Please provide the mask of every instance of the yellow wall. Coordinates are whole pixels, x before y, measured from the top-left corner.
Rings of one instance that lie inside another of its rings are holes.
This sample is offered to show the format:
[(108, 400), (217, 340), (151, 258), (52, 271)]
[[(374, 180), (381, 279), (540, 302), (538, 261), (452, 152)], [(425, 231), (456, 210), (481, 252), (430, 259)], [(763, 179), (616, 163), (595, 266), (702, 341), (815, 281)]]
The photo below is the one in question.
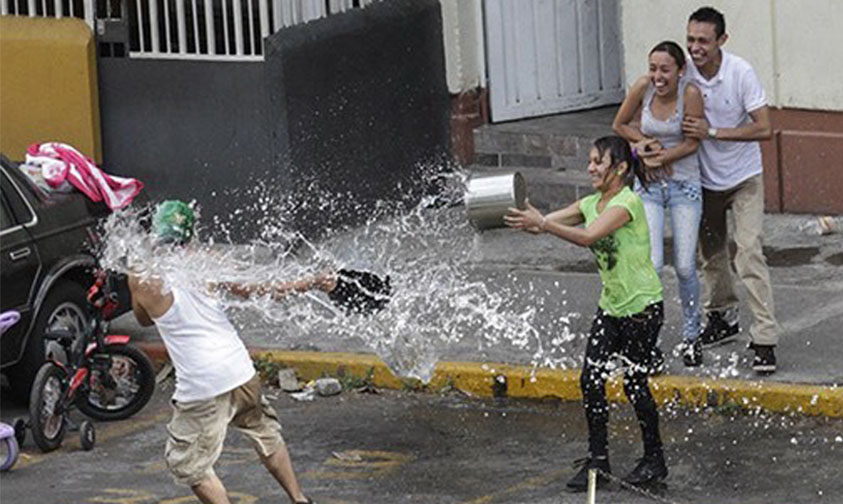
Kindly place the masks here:
[(22, 160), (29, 144), (50, 141), (60, 141), (71, 145), (101, 164), (100, 122), (95, 51), (95, 42), (90, 28), (81, 19), (69, 18), (58, 19), (0, 16), (0, 150), (12, 160)]
[(674, 40), (684, 46), (687, 20), (692, 12), (703, 5), (710, 5), (723, 12), (726, 19), (726, 30), (730, 37), (723, 49), (743, 57), (753, 65), (763, 82), (770, 106), (835, 111), (843, 111), (843, 45), (843, 32), (838, 25), (843, 16), (843, 0), (621, 0), (622, 34), (626, 80), (630, 83), (646, 71), (647, 54), (654, 45), (665, 39)]

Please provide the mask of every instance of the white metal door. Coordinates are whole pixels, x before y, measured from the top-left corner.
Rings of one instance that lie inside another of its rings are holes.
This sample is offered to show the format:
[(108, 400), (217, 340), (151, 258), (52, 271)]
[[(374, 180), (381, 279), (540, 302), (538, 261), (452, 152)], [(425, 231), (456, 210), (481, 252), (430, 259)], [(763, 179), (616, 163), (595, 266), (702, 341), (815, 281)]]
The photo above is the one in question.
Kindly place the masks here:
[(497, 122), (619, 103), (623, 97), (623, 83), (621, 61), (619, 11), (618, 0), (485, 0), (484, 5), (486, 43), (492, 121)]

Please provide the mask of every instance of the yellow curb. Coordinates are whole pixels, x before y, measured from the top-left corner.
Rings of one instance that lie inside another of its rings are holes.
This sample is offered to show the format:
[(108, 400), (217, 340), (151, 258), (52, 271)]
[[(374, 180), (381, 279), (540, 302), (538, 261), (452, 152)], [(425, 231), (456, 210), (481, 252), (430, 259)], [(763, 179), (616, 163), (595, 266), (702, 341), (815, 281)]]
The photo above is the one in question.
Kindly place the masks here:
[[(746, 410), (762, 410), (779, 413), (788, 413), (839, 418), (843, 417), (843, 387), (790, 384), (683, 376), (660, 376), (651, 378), (651, 391), (659, 404), (675, 404), (691, 407), (734, 407)], [(427, 388), (434, 391), (450, 385), (459, 390), (481, 397), (492, 397), (497, 394), (515, 398), (581, 400), (579, 370), (532, 369), (528, 366), (494, 363), (454, 362), (438, 362)], [(413, 381), (396, 377), (381, 359), (372, 354), (313, 352), (267, 351), (256, 353), (258, 357), (296, 369), (299, 379), (310, 380), (326, 376), (366, 378), (372, 369), (373, 375), (372, 384), (379, 388), (400, 389), (415, 386)], [(607, 389), (610, 400), (626, 402), (620, 378), (611, 379)]]

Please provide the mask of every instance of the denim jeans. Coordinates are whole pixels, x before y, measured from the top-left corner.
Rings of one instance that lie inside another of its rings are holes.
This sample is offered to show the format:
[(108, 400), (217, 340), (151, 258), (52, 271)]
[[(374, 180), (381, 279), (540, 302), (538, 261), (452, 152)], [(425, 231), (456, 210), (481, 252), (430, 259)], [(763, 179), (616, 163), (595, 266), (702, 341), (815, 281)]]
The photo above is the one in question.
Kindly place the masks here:
[(650, 232), (651, 258), (657, 272), (661, 275), (664, 263), (664, 242), (665, 210), (670, 209), (673, 239), (673, 262), (679, 283), (679, 293), (683, 316), (683, 341), (693, 342), (700, 333), (700, 285), (696, 271), (696, 254), (702, 210), (702, 190), (699, 181), (677, 180), (669, 180), (650, 182), (645, 189), (636, 182), (636, 192), (642, 197)]

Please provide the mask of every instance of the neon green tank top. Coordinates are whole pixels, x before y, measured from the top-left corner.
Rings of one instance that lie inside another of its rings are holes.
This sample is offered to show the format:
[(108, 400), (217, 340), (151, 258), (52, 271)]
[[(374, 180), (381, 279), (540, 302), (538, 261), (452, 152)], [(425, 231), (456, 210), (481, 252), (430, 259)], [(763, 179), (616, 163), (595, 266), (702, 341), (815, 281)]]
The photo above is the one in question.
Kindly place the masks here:
[[(609, 235), (595, 242), (590, 248), (594, 253), (603, 285), (599, 305), (607, 314), (616, 317), (623, 317), (640, 313), (649, 305), (663, 299), (662, 284), (651, 261), (649, 232), (642, 199), (628, 187), (624, 188), (608, 202), (604, 210), (616, 206), (624, 208), (630, 216), (630, 221)], [(602, 193), (598, 192), (580, 200), (580, 211), (584, 215), (586, 227), (599, 217), (597, 206)]]

